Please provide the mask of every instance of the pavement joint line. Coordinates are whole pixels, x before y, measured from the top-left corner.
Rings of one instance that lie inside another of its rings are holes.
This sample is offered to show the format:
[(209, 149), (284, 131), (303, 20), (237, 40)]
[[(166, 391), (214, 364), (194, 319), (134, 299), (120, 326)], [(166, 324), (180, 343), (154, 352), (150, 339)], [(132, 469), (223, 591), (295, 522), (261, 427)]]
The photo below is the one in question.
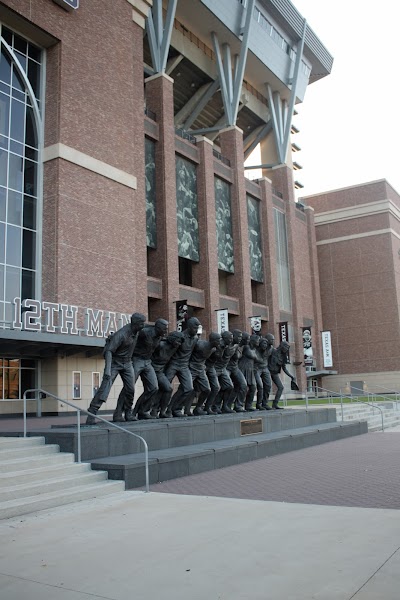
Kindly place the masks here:
[(86, 592), (72, 588), (66, 587), (62, 585), (56, 585), (38, 581), (32, 579), (5, 573), (0, 572), (0, 576), (9, 577), (16, 580), (33, 583), (50, 588), (54, 588), (72, 592), (94, 598), (100, 598), (104, 600), (115, 600), (115, 597), (105, 596), (100, 595), (91, 593), (90, 592)]
[(400, 545), (376, 570), (364, 583), (348, 600), (352, 600), (372, 579), (382, 568), (398, 551), (399, 551), (400, 547)]

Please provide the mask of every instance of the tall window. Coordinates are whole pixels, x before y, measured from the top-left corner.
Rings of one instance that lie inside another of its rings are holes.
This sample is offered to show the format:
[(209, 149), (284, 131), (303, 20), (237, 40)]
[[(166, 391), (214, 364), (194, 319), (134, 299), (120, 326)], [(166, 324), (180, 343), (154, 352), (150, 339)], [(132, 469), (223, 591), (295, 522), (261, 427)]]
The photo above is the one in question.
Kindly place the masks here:
[(274, 208), (274, 219), (276, 244), (277, 262), (278, 289), (279, 299), (279, 306), (281, 310), (291, 312), (292, 308), (291, 297), (289, 263), (287, 238), (286, 219), (286, 215), (278, 210)]
[(25, 390), (35, 388), (35, 361), (24, 359), (0, 359), (0, 399), (21, 399)]
[(18, 35), (0, 25), (1, 41), (0, 76), (0, 327), (12, 320), (12, 302), (15, 297), (30, 298), (35, 296), (35, 284), (37, 272), (36, 246), (37, 226), (38, 178), (39, 143), (33, 103), (28, 92), (28, 81), (40, 109), (40, 95), (42, 56), (41, 50)]
[(146, 224), (147, 246), (153, 248), (157, 248), (157, 233), (156, 210), (156, 184), (155, 161), (155, 143), (151, 140), (145, 137), (145, 175), (146, 197)]

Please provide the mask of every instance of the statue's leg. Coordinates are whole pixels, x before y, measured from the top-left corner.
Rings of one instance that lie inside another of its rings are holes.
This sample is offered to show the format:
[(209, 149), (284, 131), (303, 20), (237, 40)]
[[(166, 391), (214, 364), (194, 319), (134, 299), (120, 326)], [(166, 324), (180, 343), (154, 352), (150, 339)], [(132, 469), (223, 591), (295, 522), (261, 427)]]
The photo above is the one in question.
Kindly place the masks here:
[[(113, 417), (113, 421), (119, 422), (118, 419), (122, 418), (122, 421), (136, 421), (137, 419), (136, 415), (132, 413), (132, 408), (135, 390), (135, 371), (132, 363), (128, 363), (125, 367), (124, 371), (120, 373), (124, 383), (124, 386), (120, 395), (124, 394), (120, 404), (120, 397), (118, 399), (117, 408)], [(123, 412), (125, 413), (125, 417), (123, 417)]]
[(206, 414), (205, 409), (204, 411), (203, 406), (211, 391), (211, 387), (207, 376), (205, 371), (197, 379), (195, 386), (199, 393), (195, 409), (194, 408), (193, 414), (196, 416), (202, 416)]
[(281, 380), (279, 376), (279, 374), (271, 374), (271, 378), (275, 385), (276, 385), (277, 389), (276, 393), (272, 406), (275, 409), (280, 409), (283, 407), (279, 407), (278, 404), (284, 389), (284, 387)]
[(269, 370), (265, 369), (267, 370), (263, 371), (261, 376), (263, 384), (263, 399), (262, 403), (263, 407), (267, 410), (270, 410), (271, 408), (268, 404), (269, 395), (271, 391), (272, 385), (271, 376), (269, 372)]
[(231, 378), (234, 384), (235, 388), (235, 400), (234, 408), (235, 412), (244, 412), (244, 408), (245, 398), (247, 390), (247, 384), (244, 376), (240, 369), (236, 368), (231, 374)]
[(214, 367), (213, 367), (207, 371), (207, 375), (210, 385), (211, 390), (207, 398), (204, 406), (204, 410), (207, 414), (212, 415), (216, 413), (213, 407), (216, 398), (220, 390), (219, 378), (216, 372)]
[(111, 377), (107, 379), (103, 376), (101, 384), (98, 390), (92, 400), (88, 409), (88, 412), (92, 414), (87, 416), (86, 423), (88, 425), (92, 425), (96, 422), (94, 417), (102, 405), (107, 399), (114, 381), (118, 373), (118, 369), (112, 366), (111, 373)]

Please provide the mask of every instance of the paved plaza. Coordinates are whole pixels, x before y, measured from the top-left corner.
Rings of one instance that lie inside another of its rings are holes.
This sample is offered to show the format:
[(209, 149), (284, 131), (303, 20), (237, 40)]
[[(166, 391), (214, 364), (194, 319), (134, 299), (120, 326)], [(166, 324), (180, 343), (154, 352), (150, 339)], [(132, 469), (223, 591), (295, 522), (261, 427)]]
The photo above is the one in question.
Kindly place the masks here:
[(2, 600), (132, 600), (398, 600), (400, 584), (400, 482), (399, 464), (400, 431), (389, 430), (383, 433), (372, 433), (219, 470), (153, 485), (150, 494), (131, 491), (0, 522), (0, 596)]

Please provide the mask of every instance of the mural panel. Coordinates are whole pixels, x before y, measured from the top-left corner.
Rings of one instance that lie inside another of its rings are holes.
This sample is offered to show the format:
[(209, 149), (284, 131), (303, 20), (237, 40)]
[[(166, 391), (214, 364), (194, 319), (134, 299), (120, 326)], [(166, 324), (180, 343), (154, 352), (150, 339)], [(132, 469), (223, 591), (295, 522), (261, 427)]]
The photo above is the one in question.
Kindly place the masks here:
[(248, 235), (249, 239), (249, 247), (250, 265), (251, 279), (258, 282), (263, 282), (263, 269), (262, 246), (261, 235), (260, 212), (260, 205), (258, 200), (247, 194)]
[(177, 220), (178, 242), (178, 256), (197, 262), (199, 261), (199, 243), (198, 220), (197, 178), (197, 174), (196, 165), (176, 155), (176, 177), (177, 199)]
[(231, 192), (230, 185), (216, 176), (214, 180), (215, 190), (216, 216), (217, 234), (218, 260), (218, 268), (229, 273), (234, 273), (234, 253), (232, 231), (231, 200)]
[(145, 174), (146, 196), (146, 228), (147, 246), (153, 248), (157, 248), (156, 208), (156, 188), (155, 165), (155, 144), (156, 143), (145, 137)]

